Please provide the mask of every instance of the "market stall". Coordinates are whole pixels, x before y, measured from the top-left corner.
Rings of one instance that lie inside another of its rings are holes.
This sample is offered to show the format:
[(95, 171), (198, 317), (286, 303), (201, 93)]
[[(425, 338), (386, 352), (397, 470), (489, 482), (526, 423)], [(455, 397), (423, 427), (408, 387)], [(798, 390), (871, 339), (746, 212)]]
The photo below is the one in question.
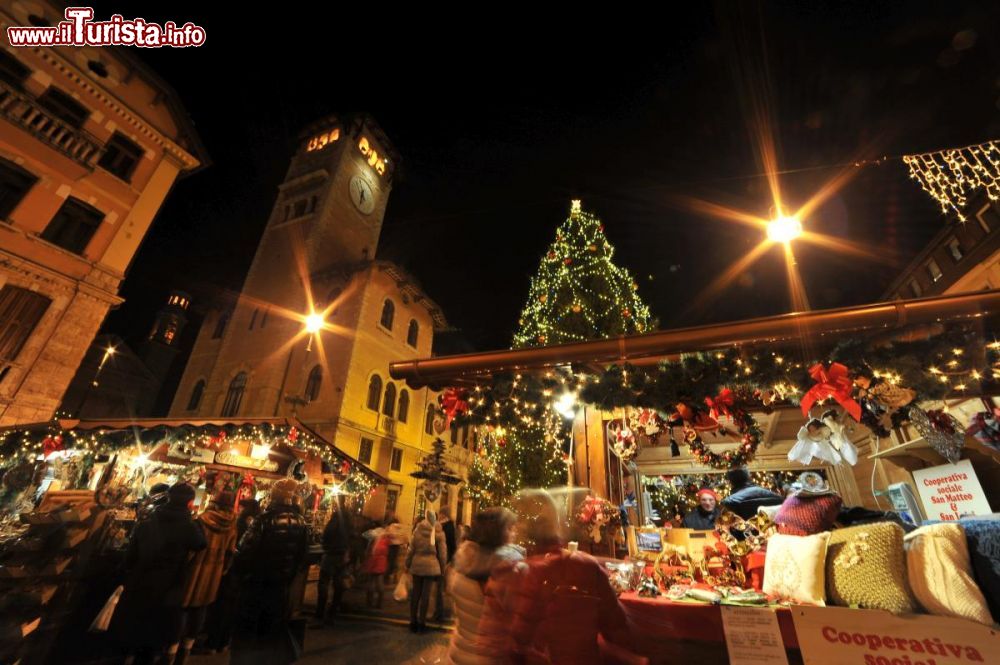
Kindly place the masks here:
[[(230, 420), (61, 420), (0, 430), (0, 466), (4, 471), (0, 510), (0, 592), (6, 600), (1, 610), (3, 658), (30, 642), (35, 654), (57, 647), (64, 630), (84, 630), (102, 602), (110, 593), (133, 527), (146, 509), (153, 486), (187, 482), (195, 488), (198, 509), (221, 490), (232, 491), (236, 508), (242, 499), (254, 498), (266, 505), (270, 485), (281, 477), (299, 480), (299, 503), (318, 540), (335, 495), (344, 495), (347, 503), (359, 509), (367, 495), (386, 480), (293, 418)], [(78, 636), (77, 648), (86, 651), (86, 636)]]

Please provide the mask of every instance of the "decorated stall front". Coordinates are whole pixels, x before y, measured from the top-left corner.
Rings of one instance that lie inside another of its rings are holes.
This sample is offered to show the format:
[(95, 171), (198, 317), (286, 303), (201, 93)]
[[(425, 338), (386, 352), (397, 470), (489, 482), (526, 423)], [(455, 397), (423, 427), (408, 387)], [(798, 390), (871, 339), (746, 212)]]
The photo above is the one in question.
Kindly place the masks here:
[[(139, 515), (150, 507), (154, 488), (186, 481), (196, 489), (195, 505), (200, 509), (222, 490), (233, 494), (235, 509), (243, 499), (255, 499), (266, 506), (270, 487), (277, 479), (292, 478), (299, 482), (298, 502), (318, 540), (335, 495), (345, 495), (346, 504), (359, 510), (367, 496), (386, 480), (293, 418), (229, 420), (121, 420), (87, 421), (64, 419), (0, 430), (0, 468), (4, 469), (0, 497), (0, 590), (8, 602), (1, 607), (3, 660), (20, 649), (48, 650), (67, 643), (60, 631), (67, 625), (89, 625), (89, 620), (69, 621), (66, 617), (98, 613), (88, 606), (91, 599), (106, 599), (114, 587), (102, 588), (112, 581)], [(88, 641), (80, 635), (75, 648), (84, 650)]]
[[(416, 385), (451, 386), (441, 401), (447, 418), (481, 427), (481, 501), (507, 502), (511, 491), (527, 487), (525, 467), (553, 469), (547, 485), (589, 488), (572, 506), (570, 525), (579, 547), (604, 558), (619, 596), (639, 630), (635, 649), (657, 661), (696, 655), (704, 662), (726, 662), (725, 640), (730, 656), (763, 639), (775, 646), (775, 661), (890, 663), (907, 644), (909, 662), (957, 663), (944, 646), (915, 644), (920, 633), (968, 647), (966, 661), (1000, 653), (995, 626), (1000, 617), (1000, 560), (996, 555), (1000, 534), (1000, 442), (997, 435), (1000, 344), (994, 340), (1000, 292), (992, 291), (763, 319), (550, 347), (396, 363), (391, 373)], [(519, 464), (510, 447), (517, 447), (545, 463)], [(885, 642), (888, 628), (899, 629), (899, 641)], [(846, 618), (832, 607), (852, 608)]]

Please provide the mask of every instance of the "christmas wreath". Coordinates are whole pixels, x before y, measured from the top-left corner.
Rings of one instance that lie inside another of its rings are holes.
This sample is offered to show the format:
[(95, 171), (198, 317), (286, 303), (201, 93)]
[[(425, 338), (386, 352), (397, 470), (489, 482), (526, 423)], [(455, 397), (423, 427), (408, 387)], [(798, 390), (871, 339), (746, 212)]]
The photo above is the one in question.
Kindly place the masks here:
[(735, 409), (730, 414), (742, 438), (740, 445), (737, 449), (716, 453), (708, 449), (698, 430), (686, 424), (684, 430), (684, 438), (692, 454), (701, 462), (713, 468), (722, 470), (745, 465), (753, 459), (763, 436), (760, 426), (750, 412), (740, 409)]

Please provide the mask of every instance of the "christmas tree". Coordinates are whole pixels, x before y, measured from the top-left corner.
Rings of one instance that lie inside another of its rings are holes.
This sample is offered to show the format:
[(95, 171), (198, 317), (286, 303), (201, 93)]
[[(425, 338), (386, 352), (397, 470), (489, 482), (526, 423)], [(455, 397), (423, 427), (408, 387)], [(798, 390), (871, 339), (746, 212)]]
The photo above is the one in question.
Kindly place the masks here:
[(488, 433), (470, 469), (467, 490), (470, 495), (485, 507), (497, 505), (508, 506), (519, 491), (525, 488), (546, 488), (564, 484), (566, 471), (565, 459), (560, 445), (543, 425), (524, 425), (511, 430), (496, 429)]
[(572, 202), (570, 214), (557, 230), (555, 240), (542, 260), (537, 274), (531, 281), (528, 300), (520, 317), (520, 330), (514, 335), (513, 348), (549, 345), (640, 333), (650, 330), (654, 325), (649, 310), (637, 293), (638, 286), (627, 270), (612, 262), (614, 249), (605, 236), (603, 223), (595, 216), (583, 211), (578, 200)]

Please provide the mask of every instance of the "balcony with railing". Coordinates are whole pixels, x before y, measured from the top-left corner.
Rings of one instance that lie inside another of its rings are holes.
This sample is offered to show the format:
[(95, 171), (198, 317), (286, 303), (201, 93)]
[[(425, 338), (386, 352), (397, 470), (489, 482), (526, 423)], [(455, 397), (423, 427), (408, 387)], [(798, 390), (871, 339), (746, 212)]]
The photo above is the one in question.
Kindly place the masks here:
[(83, 130), (65, 122), (43, 107), (34, 99), (5, 81), (0, 80), (0, 116), (34, 136), (88, 169), (92, 169), (103, 153), (104, 148), (98, 140)]

